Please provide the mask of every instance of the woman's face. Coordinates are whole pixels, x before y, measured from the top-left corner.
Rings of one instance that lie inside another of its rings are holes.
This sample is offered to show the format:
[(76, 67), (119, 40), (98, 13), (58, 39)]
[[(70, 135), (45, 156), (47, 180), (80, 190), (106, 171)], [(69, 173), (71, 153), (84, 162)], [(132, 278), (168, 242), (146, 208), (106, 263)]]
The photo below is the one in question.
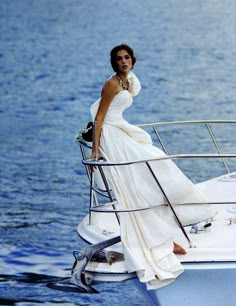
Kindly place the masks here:
[(132, 59), (128, 52), (125, 50), (121, 50), (117, 52), (116, 57), (116, 61), (118, 72), (123, 73), (127, 73), (131, 70), (133, 65), (132, 63)]

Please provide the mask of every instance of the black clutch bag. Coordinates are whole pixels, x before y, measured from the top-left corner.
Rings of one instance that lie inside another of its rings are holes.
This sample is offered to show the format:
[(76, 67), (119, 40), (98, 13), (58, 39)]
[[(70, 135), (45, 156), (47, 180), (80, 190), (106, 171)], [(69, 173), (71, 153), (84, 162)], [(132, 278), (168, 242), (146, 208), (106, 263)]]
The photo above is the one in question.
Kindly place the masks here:
[(87, 125), (87, 127), (82, 130), (81, 133), (81, 138), (86, 141), (88, 142), (92, 142), (93, 138), (93, 129), (94, 125), (92, 121), (90, 121)]

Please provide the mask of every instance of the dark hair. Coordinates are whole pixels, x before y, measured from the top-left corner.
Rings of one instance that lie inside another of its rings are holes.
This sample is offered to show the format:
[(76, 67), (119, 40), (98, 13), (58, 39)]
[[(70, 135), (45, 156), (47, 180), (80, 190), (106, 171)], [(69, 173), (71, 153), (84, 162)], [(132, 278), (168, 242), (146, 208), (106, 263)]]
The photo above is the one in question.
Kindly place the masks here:
[(132, 48), (125, 44), (121, 44), (113, 48), (110, 53), (110, 59), (111, 65), (114, 71), (117, 72), (118, 72), (118, 69), (116, 61), (117, 52), (122, 50), (126, 50), (131, 57), (132, 61), (132, 69), (136, 61), (136, 56), (135, 58), (134, 52)]

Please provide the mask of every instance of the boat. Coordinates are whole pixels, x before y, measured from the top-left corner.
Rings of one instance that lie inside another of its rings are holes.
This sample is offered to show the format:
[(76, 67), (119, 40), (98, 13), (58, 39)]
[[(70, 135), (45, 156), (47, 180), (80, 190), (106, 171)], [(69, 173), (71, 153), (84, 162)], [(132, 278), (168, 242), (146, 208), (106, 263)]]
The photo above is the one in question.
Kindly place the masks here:
[[(79, 145), (83, 163), (88, 177), (88, 187), (90, 191), (90, 197), (88, 201), (88, 212), (82, 221), (78, 224), (77, 230), (79, 237), (88, 243), (85, 248), (74, 252), (75, 262), (72, 269), (72, 283), (81, 288), (85, 292), (94, 292), (93, 286), (98, 281), (121, 281), (131, 278), (136, 278), (136, 273), (128, 273), (125, 265), (119, 227), (119, 213), (129, 213), (132, 209), (124, 210), (120, 209), (106, 174), (107, 167), (123, 167), (143, 163), (149, 168), (166, 201), (165, 205), (172, 213), (180, 229), (176, 234), (177, 239), (188, 245), (187, 254), (183, 256), (177, 255), (184, 268), (184, 272), (173, 283), (159, 289), (147, 291), (144, 284), (139, 283), (139, 288), (151, 296), (155, 304), (164, 306), (193, 305), (236, 306), (236, 294), (234, 288), (236, 281), (236, 190), (235, 151), (234, 142), (230, 143), (227, 137), (235, 135), (236, 121), (232, 120), (194, 120), (192, 121), (178, 121), (142, 124), (138, 126), (148, 131), (153, 138), (153, 142), (165, 152), (166, 156), (157, 159), (112, 162), (101, 160), (96, 161), (89, 159), (92, 144), (83, 139), (84, 130), (75, 138)], [(200, 180), (194, 184), (207, 198), (207, 202), (215, 208), (216, 214), (210, 219), (194, 224), (184, 226), (178, 217), (173, 204), (169, 201), (164, 189), (152, 171), (151, 165), (153, 161), (160, 161), (164, 159), (170, 159), (176, 162), (181, 167), (187, 166), (188, 174), (194, 173), (200, 175)], [(176, 149), (183, 152), (170, 154), (169, 144), (173, 144), (173, 136)], [(181, 137), (187, 140), (187, 144), (177, 142)], [(215, 175), (216, 164), (220, 166), (220, 171)], [(194, 148), (187, 152), (187, 146), (193, 145)], [(138, 210), (153, 209), (153, 207), (141, 208)], [(203, 149), (208, 152), (194, 152)], [(96, 167), (95, 171), (91, 171), (91, 166)], [(207, 179), (203, 178), (203, 174), (208, 174)], [(227, 147), (224, 151), (221, 144)], [(195, 134), (197, 141), (194, 137), (191, 133)]]

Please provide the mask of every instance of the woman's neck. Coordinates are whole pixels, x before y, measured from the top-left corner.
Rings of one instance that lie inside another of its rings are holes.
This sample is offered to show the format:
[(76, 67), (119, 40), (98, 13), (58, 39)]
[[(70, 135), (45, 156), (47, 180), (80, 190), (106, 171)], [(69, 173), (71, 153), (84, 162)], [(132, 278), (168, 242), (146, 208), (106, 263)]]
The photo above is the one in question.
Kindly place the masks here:
[(128, 77), (128, 73), (117, 72), (118, 77), (122, 79), (123, 82), (127, 82)]

